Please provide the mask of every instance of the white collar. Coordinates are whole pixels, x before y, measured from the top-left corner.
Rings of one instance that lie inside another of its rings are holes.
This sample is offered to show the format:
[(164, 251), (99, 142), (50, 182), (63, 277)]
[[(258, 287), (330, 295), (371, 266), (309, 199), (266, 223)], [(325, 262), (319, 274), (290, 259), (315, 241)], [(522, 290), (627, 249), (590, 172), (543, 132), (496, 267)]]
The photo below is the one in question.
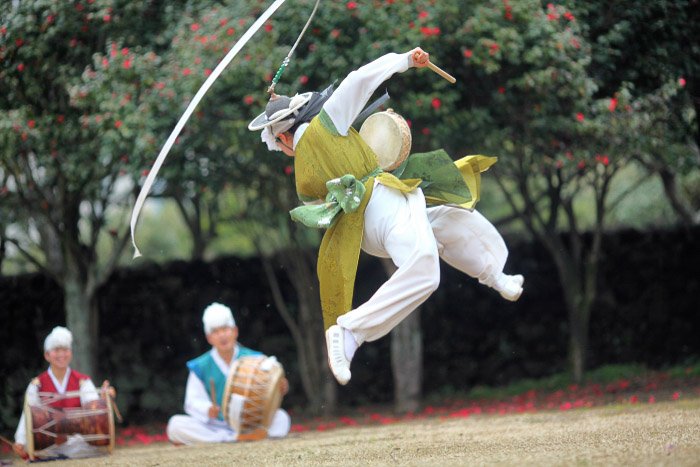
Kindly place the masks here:
[(68, 382), (71, 372), (70, 366), (68, 367), (63, 380), (60, 384), (56, 377), (49, 366), (48, 373), (56, 389), (59, 394), (65, 394)]
[(236, 344), (230, 365), (226, 363), (224, 359), (220, 355), (215, 347), (211, 349), (211, 354), (214, 361), (225, 376), (228, 376), (229, 371), (231, 366), (236, 359), (239, 353), (239, 346), (240, 345)]
[(295, 149), (304, 132), (309, 125), (309, 123), (308, 122), (300, 125), (296, 131), (295, 130), (293, 141), (293, 145), (294, 149)]

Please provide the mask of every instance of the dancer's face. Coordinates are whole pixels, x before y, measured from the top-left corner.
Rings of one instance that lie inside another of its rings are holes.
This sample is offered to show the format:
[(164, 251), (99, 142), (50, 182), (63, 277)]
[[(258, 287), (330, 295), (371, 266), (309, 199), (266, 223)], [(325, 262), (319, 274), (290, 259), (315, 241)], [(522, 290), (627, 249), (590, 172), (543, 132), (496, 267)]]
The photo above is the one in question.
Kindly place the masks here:
[(212, 330), (212, 332), (206, 335), (207, 342), (215, 348), (216, 348), (219, 353), (227, 353), (233, 350), (237, 341), (238, 331), (237, 327), (223, 326)]
[(59, 369), (63, 370), (67, 369), (71, 362), (72, 358), (72, 352), (71, 348), (63, 347), (59, 347), (46, 351), (44, 355), (47, 362), (49, 362), (53, 369)]
[(276, 139), (278, 147), (289, 157), (295, 157), (295, 151), (293, 147), (293, 135), (289, 132), (285, 132), (277, 135)]

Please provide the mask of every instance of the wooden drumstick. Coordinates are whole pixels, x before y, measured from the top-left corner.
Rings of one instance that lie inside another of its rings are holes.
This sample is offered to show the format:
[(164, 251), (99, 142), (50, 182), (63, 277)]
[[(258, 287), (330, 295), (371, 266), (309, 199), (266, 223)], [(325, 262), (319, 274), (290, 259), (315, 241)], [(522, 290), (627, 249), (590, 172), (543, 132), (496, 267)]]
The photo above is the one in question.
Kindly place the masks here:
[(109, 396), (111, 400), (114, 412), (117, 419), (119, 423), (123, 423), (123, 418), (117, 406), (115, 398), (110, 395)]
[(215, 383), (212, 377), (209, 381), (210, 389), (210, 397), (212, 401), (213, 404), (216, 405), (216, 392)]
[(456, 82), (456, 79), (451, 75), (437, 66), (433, 63), (429, 61), (428, 60), (427, 66), (433, 71), (442, 77), (449, 82), (453, 84)]

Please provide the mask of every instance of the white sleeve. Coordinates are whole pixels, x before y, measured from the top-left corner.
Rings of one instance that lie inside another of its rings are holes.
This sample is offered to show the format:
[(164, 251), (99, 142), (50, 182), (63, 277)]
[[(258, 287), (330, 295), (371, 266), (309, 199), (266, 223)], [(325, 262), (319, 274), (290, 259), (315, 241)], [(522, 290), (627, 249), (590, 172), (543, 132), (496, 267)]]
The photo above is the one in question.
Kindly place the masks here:
[[(24, 410), (24, 404), (23, 409), (15, 434), (15, 442), (26, 446), (26, 424)], [(25, 395), (26, 399), (30, 405), (37, 405), (39, 401), (38, 396), (38, 388), (36, 384), (30, 383), (27, 388)]]
[(80, 395), (81, 405), (85, 405), (89, 402), (96, 400), (99, 398), (98, 392), (91, 379), (86, 379), (81, 382), (79, 391)]
[(389, 53), (366, 65), (350, 73), (341, 83), (323, 107), (333, 122), (338, 132), (342, 135), (347, 135), (349, 129), (355, 119), (362, 110), (378, 86), (394, 74), (398, 72), (403, 72), (412, 66), (412, 53), (408, 52), (403, 54)]
[(190, 372), (188, 378), (186, 388), (184, 409), (187, 414), (203, 422), (207, 422), (209, 420), (208, 411), (212, 404), (212, 402), (208, 394), (204, 385), (198, 377), (192, 372)]

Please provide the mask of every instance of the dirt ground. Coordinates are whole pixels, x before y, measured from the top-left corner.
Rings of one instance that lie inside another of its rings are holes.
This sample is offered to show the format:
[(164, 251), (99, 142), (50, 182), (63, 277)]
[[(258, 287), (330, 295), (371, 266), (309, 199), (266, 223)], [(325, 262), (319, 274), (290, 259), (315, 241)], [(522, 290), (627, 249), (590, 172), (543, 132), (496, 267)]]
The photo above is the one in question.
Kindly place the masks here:
[(258, 465), (270, 466), (349, 465), (375, 466), (400, 464), (407, 465), (648, 465), (700, 466), (700, 398), (684, 401), (643, 405), (615, 405), (598, 408), (499, 416), (493, 415), (478, 415), (463, 419), (429, 419), (378, 426), (350, 427), (321, 432), (307, 432), (292, 434), (287, 439), (245, 443), (182, 447), (161, 444), (139, 447), (119, 448), (109, 457), (51, 463), (57, 467), (83, 466)]

